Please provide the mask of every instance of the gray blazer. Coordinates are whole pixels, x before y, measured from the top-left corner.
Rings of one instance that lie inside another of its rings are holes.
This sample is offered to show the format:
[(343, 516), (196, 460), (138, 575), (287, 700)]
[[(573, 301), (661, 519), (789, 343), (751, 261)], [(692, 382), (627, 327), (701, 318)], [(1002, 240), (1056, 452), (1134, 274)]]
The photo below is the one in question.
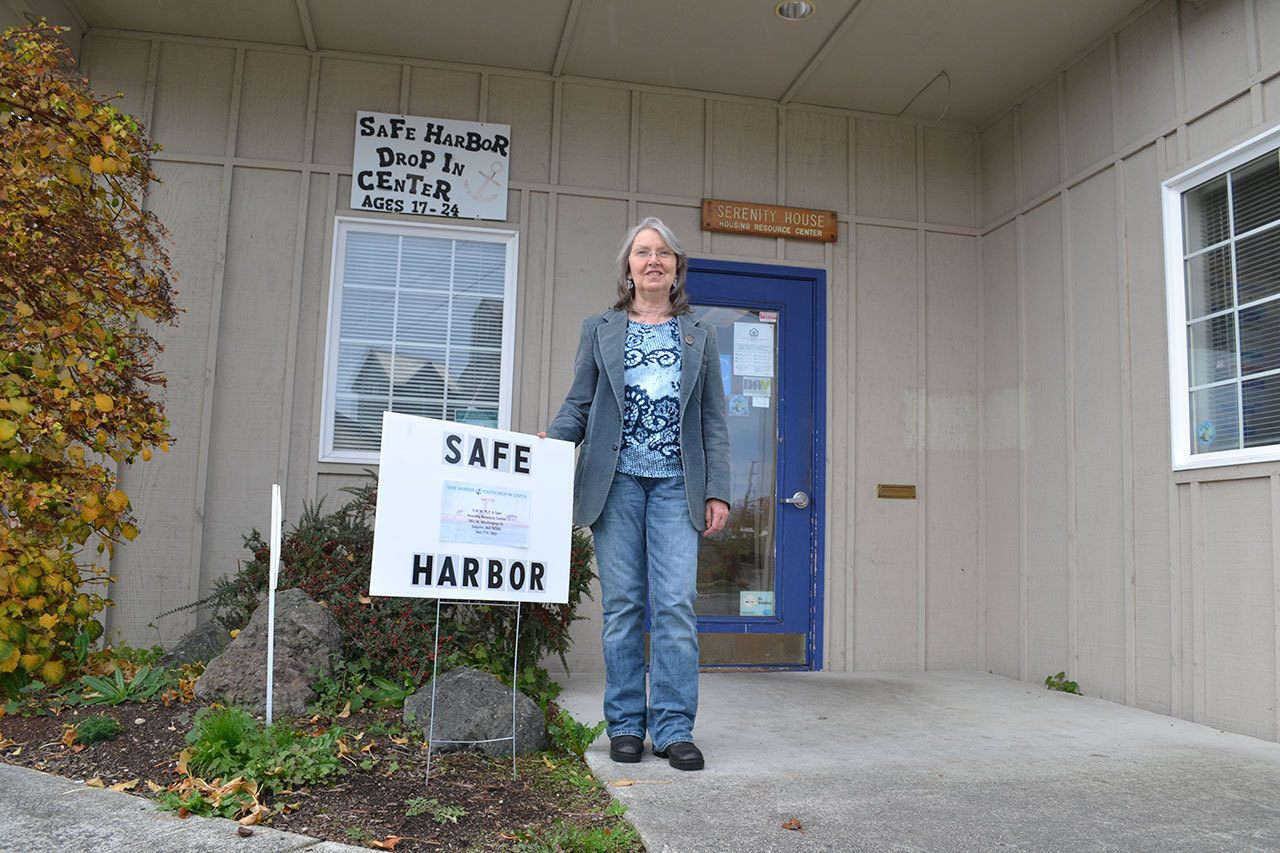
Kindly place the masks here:
[[(574, 379), (563, 404), (547, 430), (548, 437), (571, 441), (582, 446), (575, 471), (573, 521), (578, 526), (592, 525), (601, 513), (616, 470), (621, 443), (624, 390), (624, 353), (628, 319), (625, 310), (611, 309), (584, 320), (574, 367)], [(680, 389), (680, 446), (690, 518), (696, 530), (705, 529), (705, 501), (713, 497), (729, 503), (729, 447), (719, 354), (715, 328), (685, 313), (678, 318), (682, 343)]]

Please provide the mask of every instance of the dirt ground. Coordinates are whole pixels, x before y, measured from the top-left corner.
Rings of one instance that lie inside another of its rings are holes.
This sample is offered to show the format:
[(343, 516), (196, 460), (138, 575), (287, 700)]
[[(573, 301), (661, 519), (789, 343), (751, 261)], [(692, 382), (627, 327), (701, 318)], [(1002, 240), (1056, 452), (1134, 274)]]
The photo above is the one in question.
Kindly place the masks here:
[[(275, 828), (344, 843), (375, 846), (399, 837), (388, 850), (476, 851), (561, 848), (545, 841), (557, 821), (602, 830), (605, 838), (622, 843), (629, 829), (622, 818), (605, 812), (612, 799), (591, 777), (586, 765), (572, 756), (537, 754), (519, 759), (514, 779), (510, 758), (494, 759), (466, 752), (433, 757), (429, 782), (425, 780), (427, 754), (419, 739), (400, 731), (398, 710), (357, 713), (338, 721), (357, 750), (343, 758), (346, 774), (320, 787), (278, 793), (264, 801), (274, 809), (266, 823)], [(151, 798), (178, 779), (177, 760), (199, 704), (147, 702), (100, 708), (65, 709), (57, 716), (11, 714), (0, 718), (0, 760), (77, 780), (100, 780), (105, 787), (138, 780), (127, 792)], [(100, 713), (117, 718), (125, 729), (117, 738), (86, 746), (67, 746), (63, 739), (68, 726)], [(643, 851), (638, 841), (607, 846), (608, 850)]]

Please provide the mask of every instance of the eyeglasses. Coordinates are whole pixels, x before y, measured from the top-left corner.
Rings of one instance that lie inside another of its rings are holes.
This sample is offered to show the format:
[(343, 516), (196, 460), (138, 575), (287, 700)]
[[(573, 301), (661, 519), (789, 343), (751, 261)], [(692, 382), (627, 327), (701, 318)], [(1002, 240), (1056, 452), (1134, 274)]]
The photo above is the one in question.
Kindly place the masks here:
[(656, 254), (657, 258), (662, 262), (666, 262), (671, 260), (675, 257), (675, 253), (668, 249), (660, 249), (655, 252), (647, 248), (641, 248), (636, 250), (632, 253), (632, 257), (642, 261), (647, 261)]

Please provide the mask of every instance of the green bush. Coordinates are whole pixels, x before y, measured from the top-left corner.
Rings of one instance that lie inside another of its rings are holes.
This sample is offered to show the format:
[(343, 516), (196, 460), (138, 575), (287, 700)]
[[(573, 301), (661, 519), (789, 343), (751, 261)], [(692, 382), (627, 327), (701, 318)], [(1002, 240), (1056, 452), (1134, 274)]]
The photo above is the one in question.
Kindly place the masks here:
[(548, 723), (547, 731), (552, 745), (556, 750), (582, 758), (589, 747), (606, 727), (606, 722), (601, 721), (593, 726), (588, 726), (578, 722), (568, 711), (561, 709), (556, 717)]
[(613, 826), (584, 828), (565, 821), (556, 821), (553, 826), (540, 832), (525, 831), (517, 834), (515, 849), (524, 853), (620, 853), (624, 851), (643, 850), (638, 834), (632, 826), (624, 821), (619, 820)]
[(100, 714), (93, 717), (86, 718), (75, 726), (75, 733), (74, 742), (78, 744), (89, 745), (114, 738), (120, 734), (123, 729), (122, 725), (116, 718)]
[(286, 722), (278, 721), (264, 729), (248, 714), (237, 708), (211, 708), (199, 711), (192, 729), (186, 738), (191, 747), (187, 767), (193, 774), (208, 778), (228, 779), (238, 776), (257, 782), (266, 790), (278, 790), (317, 783), (343, 772), (339, 757), (338, 739), (342, 730), (334, 728), (314, 736), (302, 734)]
[[(436, 604), (434, 600), (392, 597), (368, 597), (377, 484), (374, 479), (368, 485), (346, 489), (352, 500), (333, 512), (323, 512), (323, 502), (306, 507), (297, 525), (282, 536), (280, 588), (298, 587), (326, 606), (344, 632), (347, 660), (367, 660), (372, 674), (396, 680), (406, 672), (415, 683), (427, 681), (432, 670)], [(532, 662), (520, 671), (519, 686), (545, 698), (554, 694), (548, 675), (536, 664), (549, 654), (557, 654), (563, 663), (569, 647), (569, 629), (594, 577), (591, 541), (583, 530), (573, 531), (568, 603), (563, 605), (525, 605), (521, 608), (520, 661)], [(515, 607), (442, 601), (440, 633), (441, 667), (471, 665), (509, 680), (514, 650)], [(256, 529), (244, 538), (251, 556), (235, 574), (216, 581), (211, 595), (197, 605), (211, 608), (216, 619), (229, 630), (244, 627), (267, 584), (270, 548)]]

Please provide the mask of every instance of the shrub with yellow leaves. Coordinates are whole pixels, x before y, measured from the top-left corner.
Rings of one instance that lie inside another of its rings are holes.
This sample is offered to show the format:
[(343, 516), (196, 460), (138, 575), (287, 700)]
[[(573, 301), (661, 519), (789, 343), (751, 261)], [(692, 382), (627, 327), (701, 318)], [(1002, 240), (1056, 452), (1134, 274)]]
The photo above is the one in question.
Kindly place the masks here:
[(164, 382), (154, 363), (160, 349), (150, 330), (177, 317), (161, 225), (142, 205), (148, 184), (155, 179), (150, 164), (151, 145), (136, 121), (90, 91), (55, 28), (43, 24), (6, 31), (0, 39), (0, 693), (12, 693), (34, 677), (54, 685), (70, 675), (80, 650), (101, 631), (94, 616), (110, 603), (102, 595), (107, 570), (93, 555), (93, 546), (109, 560), (116, 543), (138, 535), (128, 496), (117, 487), (116, 468), (167, 448), (170, 437), (162, 406), (150, 393)]

